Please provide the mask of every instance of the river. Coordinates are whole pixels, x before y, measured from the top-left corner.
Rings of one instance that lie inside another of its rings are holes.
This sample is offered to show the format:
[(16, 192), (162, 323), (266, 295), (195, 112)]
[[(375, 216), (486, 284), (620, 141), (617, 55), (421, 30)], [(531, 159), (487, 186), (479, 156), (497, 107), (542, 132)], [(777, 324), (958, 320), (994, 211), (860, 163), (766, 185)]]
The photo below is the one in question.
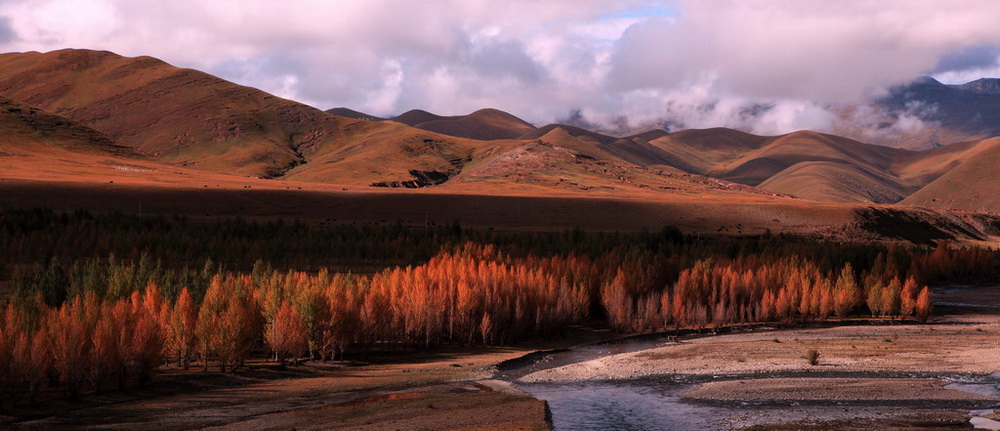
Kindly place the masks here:
[(947, 388), (1000, 398), (1000, 373), (986, 376), (963, 373), (914, 373), (866, 372), (780, 373), (729, 375), (661, 375), (627, 379), (529, 383), (517, 379), (537, 371), (624, 353), (635, 352), (666, 345), (673, 340), (666, 337), (588, 346), (537, 355), (529, 360), (500, 371), (497, 377), (514, 383), (521, 389), (537, 398), (548, 402), (555, 430), (724, 430), (754, 425), (806, 421), (823, 421), (859, 418), (881, 418), (896, 414), (905, 414), (915, 409), (927, 412), (938, 409), (964, 409), (972, 412), (974, 426), (985, 429), (1000, 429), (1000, 423), (980, 416), (1000, 407), (993, 402), (973, 401), (926, 401), (882, 402), (839, 400), (825, 400), (809, 402), (738, 402), (694, 401), (678, 395), (706, 382), (747, 378), (842, 377), (863, 379), (932, 378), (950, 382)]

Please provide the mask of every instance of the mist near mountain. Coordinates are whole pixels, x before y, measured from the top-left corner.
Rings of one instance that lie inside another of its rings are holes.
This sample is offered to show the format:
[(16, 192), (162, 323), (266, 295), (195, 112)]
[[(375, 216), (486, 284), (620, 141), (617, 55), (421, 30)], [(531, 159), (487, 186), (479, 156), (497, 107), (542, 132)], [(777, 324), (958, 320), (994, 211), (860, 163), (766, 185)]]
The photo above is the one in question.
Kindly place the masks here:
[(964, 84), (946, 85), (930, 77), (921, 77), (909, 83), (890, 88), (887, 94), (855, 104), (825, 104), (796, 101), (757, 102), (743, 99), (706, 97), (671, 99), (664, 114), (638, 113), (634, 116), (602, 117), (588, 114), (583, 110), (574, 110), (556, 122), (615, 136), (624, 136), (652, 129), (671, 131), (717, 127), (731, 128), (756, 134), (773, 136), (799, 130), (810, 130), (839, 135), (865, 142), (898, 148), (925, 149), (960, 141), (974, 140), (1000, 135), (1000, 78), (981, 78)]
[[(837, 107), (864, 105), (921, 75), (931, 74), (952, 83), (1000, 75), (1000, 26), (996, 26), (1000, 3), (981, 0), (959, 0), (944, 7), (937, 1), (843, 1), (832, 4), (816, 0), (739, 1), (645, 0), (614, 2), (603, 0), (510, 1), (456, 0), (425, 3), (385, 0), (329, 3), (300, 0), (243, 4), (181, 0), (148, 5), (128, 0), (0, 1), (0, 51), (48, 51), (69, 47), (107, 50), (130, 56), (149, 55), (322, 109), (344, 106), (385, 118), (418, 108), (446, 116), (462, 115), (488, 106), (515, 114), (533, 124), (565, 122), (575, 110), (605, 131), (642, 129), (662, 123), (672, 129), (727, 126), (755, 133), (774, 135), (805, 129), (837, 133), (843, 115)], [(889, 132), (907, 133), (920, 126), (920, 106), (902, 115), (873, 108), (851, 113), (875, 126), (891, 119)]]

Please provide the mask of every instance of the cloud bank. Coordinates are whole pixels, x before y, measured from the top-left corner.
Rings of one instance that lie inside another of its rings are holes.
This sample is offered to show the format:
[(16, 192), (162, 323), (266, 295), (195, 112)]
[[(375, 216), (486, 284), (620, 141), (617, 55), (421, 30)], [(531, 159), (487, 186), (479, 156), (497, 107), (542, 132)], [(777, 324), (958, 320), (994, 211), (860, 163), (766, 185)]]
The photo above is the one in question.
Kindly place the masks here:
[(70, 47), (110, 50), (125, 55), (152, 55), (179, 66), (198, 68), (236, 82), (325, 109), (342, 105), (384, 117), (417, 107), (443, 114), (464, 114), (483, 107), (497, 107), (539, 124), (567, 118), (573, 111), (596, 123), (669, 124), (678, 127), (733, 127), (770, 135), (799, 129), (830, 130), (838, 119), (830, 106), (867, 100), (925, 73), (947, 81), (1000, 75), (1000, 2), (989, 0), (956, 0), (944, 5), (936, 1), (905, 0), (827, 2), (818, 0), (732, 1), (464, 0), (414, 2), (402, 0), (212, 0), (0, 0), (0, 48), (4, 51), (46, 51)]

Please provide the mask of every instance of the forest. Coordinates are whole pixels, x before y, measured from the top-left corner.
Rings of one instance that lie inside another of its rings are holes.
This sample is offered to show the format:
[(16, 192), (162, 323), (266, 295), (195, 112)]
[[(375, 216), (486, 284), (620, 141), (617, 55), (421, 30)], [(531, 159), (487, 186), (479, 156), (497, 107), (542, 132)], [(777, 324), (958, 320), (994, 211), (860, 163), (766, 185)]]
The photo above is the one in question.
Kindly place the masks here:
[(624, 334), (662, 331), (677, 328), (713, 328), (750, 323), (788, 324), (849, 319), (929, 320), (932, 310), (929, 284), (981, 280), (996, 275), (1000, 254), (988, 249), (956, 247), (944, 241), (933, 247), (878, 243), (842, 243), (783, 235), (695, 237), (671, 227), (635, 234), (571, 230), (559, 232), (509, 232), (463, 228), (457, 221), (443, 225), (409, 226), (391, 222), (342, 224), (224, 219), (198, 222), (179, 217), (105, 215), (37, 209), (0, 211), (0, 285), (3, 293), (0, 317), (0, 395), (6, 403), (35, 403), (44, 391), (57, 391), (65, 397), (149, 384), (162, 366), (236, 372), (252, 357), (268, 358), (281, 366), (312, 360), (322, 361), (361, 357), (371, 352), (410, 351), (444, 345), (480, 346), (510, 345), (564, 334), (575, 325), (605, 324)]

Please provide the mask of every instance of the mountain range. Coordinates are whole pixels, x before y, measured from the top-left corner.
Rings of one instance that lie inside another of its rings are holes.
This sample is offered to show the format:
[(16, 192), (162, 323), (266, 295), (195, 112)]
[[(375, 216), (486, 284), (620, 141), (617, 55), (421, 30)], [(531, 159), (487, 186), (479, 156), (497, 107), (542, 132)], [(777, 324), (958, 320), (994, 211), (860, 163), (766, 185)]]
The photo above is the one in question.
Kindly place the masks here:
[(553, 124), (536, 128), (510, 114), (492, 109), (485, 109), (463, 116), (442, 117), (420, 110), (413, 110), (387, 120), (343, 108), (332, 109), (327, 112), (373, 121), (391, 121), (456, 137), (489, 141), (503, 139), (547, 141), (558, 135), (560, 142), (574, 141), (574, 145), (588, 145), (614, 158), (640, 167), (703, 176), (753, 187), (763, 191), (819, 201), (893, 203), (986, 211), (1000, 211), (1000, 198), (994, 197), (1000, 182), (991, 179), (988, 166), (999, 142), (994, 136), (1000, 136), (1000, 118), (991, 120), (985, 115), (959, 115), (975, 108), (960, 103), (968, 92), (986, 96), (981, 111), (990, 112), (1000, 106), (1000, 80), (980, 80), (961, 86), (948, 86), (926, 78), (904, 89), (898, 89), (881, 103), (903, 105), (917, 99), (926, 103), (938, 100), (921, 88), (932, 86), (950, 95), (941, 99), (948, 109), (935, 110), (934, 118), (971, 136), (968, 140), (920, 151), (868, 144), (834, 135), (803, 131), (777, 136), (760, 136), (725, 128), (683, 130), (672, 134), (659, 129), (624, 137), (614, 137), (571, 125)]
[[(900, 204), (894, 208), (925, 207), (973, 211), (1000, 211), (1000, 185), (992, 170), (1000, 148), (1000, 119), (995, 114), (1000, 87), (994, 80), (980, 80), (958, 87), (924, 80), (890, 94), (882, 102), (889, 108), (908, 109), (917, 101), (943, 106), (926, 117), (968, 139), (919, 151), (869, 144), (835, 135), (804, 131), (777, 136), (760, 136), (725, 128), (668, 132), (658, 129), (619, 138), (563, 123), (537, 127), (503, 111), (485, 108), (467, 115), (442, 116), (416, 109), (392, 118), (380, 118), (343, 107), (323, 111), (194, 70), (178, 68), (151, 57), (130, 58), (103, 51), (64, 50), (47, 53), (0, 54), (0, 174), (5, 179), (40, 181), (104, 181), (149, 181), (160, 187), (230, 187), (242, 181), (249, 187), (406, 193), (422, 193), (598, 199), (627, 199), (674, 204), (685, 201), (702, 209), (708, 200), (721, 208), (745, 204), (811, 213), (827, 204), (850, 204), (830, 213), (856, 212), (859, 204)], [(763, 213), (761, 227), (782, 218)], [(715, 228), (716, 219), (707, 216), (698, 226)]]

